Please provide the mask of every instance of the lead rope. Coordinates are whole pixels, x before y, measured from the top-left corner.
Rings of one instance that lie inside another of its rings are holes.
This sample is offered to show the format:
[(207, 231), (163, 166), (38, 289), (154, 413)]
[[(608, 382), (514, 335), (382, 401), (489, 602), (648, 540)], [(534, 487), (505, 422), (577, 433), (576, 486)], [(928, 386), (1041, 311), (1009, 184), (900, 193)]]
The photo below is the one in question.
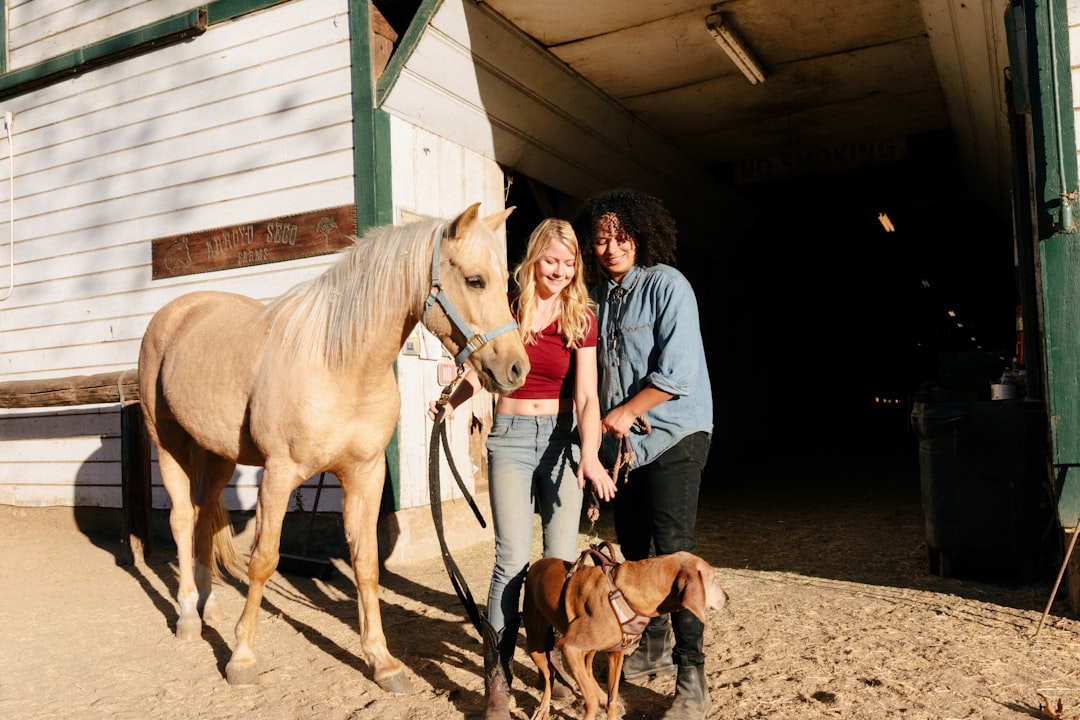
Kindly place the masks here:
[[(629, 474), (636, 457), (630, 441), (629, 434), (620, 438), (615, 462), (612, 472), (612, 478), (617, 486), (620, 480), (620, 472), (623, 476), (622, 480), (626, 484), (629, 480)], [(589, 500), (587, 506), (586, 515), (590, 522), (588, 534), (595, 539), (595, 525), (599, 517), (600, 501), (596, 491), (595, 486), (591, 486)], [(634, 424), (642, 433), (647, 434), (651, 433), (651, 426), (644, 416), (637, 416)]]
[(482, 528), (487, 528), (486, 522), (462, 479), (451, 454), (445, 424), (443, 420), (449, 398), (464, 373), (464, 366), (459, 364), (457, 377), (443, 389), (437, 404), (437, 410), (429, 446), (429, 498), (433, 522), (440, 547), (442, 558), (451, 583), (470, 620), (482, 637), (484, 633), (483, 618), (464, 577), (453, 558), (446, 542), (442, 515), (439, 446), (443, 447), (448, 465), (456, 482), (474, 513)]

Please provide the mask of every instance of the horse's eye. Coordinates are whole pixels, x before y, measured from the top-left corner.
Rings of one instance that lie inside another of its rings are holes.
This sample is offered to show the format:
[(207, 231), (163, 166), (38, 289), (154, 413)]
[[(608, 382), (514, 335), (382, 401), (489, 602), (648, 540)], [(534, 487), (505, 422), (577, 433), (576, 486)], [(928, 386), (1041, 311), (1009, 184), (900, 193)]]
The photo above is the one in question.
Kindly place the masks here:
[(474, 289), (483, 289), (487, 286), (483, 276), (476, 275), (478, 276), (471, 276), (465, 279), (469, 288)]

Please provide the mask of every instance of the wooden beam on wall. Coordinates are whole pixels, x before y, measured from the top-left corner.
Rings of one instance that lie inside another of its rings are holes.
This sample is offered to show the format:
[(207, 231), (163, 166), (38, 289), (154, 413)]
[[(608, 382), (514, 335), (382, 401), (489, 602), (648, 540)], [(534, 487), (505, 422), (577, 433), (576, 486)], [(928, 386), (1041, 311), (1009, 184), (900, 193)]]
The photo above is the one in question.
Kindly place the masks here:
[(11, 409), (22, 409), (112, 403), (128, 403), (138, 401), (139, 395), (135, 369), (85, 376), (76, 376), (36, 380), (1, 382), (0, 387), (0, 408)]

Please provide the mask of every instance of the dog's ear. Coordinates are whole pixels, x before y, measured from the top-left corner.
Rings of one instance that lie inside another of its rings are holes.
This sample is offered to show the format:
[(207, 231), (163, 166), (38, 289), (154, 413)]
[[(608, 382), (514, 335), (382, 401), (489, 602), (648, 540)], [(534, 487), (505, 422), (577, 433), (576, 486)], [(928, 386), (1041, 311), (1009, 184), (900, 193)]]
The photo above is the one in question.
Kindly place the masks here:
[(681, 568), (676, 579), (676, 584), (683, 607), (691, 611), (702, 623), (706, 623), (707, 593), (707, 584), (713, 583), (713, 572), (711, 567), (698, 557), (691, 555)]

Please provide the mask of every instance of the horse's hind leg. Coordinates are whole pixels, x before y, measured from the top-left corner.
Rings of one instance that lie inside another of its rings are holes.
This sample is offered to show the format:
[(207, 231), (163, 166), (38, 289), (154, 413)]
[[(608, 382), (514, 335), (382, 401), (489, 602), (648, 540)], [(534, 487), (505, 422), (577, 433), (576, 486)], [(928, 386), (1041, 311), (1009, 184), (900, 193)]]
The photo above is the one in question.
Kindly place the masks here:
[(358, 592), (361, 649), (369, 665), (373, 668), (374, 680), (385, 692), (406, 693), (411, 692), (411, 685), (402, 665), (388, 650), (381, 620), (378, 593), (379, 572), (378, 561), (377, 522), (385, 471), (384, 459), (380, 454), (376, 461), (360, 468), (357, 472), (339, 478), (344, 492), (343, 505), (343, 521), (350, 548), (351, 560)]
[[(222, 614), (213, 591), (213, 581), (218, 575), (214, 550), (214, 535), (219, 530), (218, 523), (224, 522), (228, 526), (228, 515), (220, 519), (218, 506), (222, 491), (231, 478), (235, 467), (235, 462), (205, 451), (202, 464), (201, 483), (202, 489), (201, 496), (196, 499), (197, 510), (194, 533), (194, 576), (198, 594), (198, 610), (204, 620), (220, 620)], [(231, 533), (231, 524), (226, 529)]]
[(160, 475), (171, 500), (170, 523), (173, 538), (176, 545), (179, 575), (177, 596), (179, 607), (176, 635), (179, 640), (192, 640), (200, 637), (202, 625), (199, 609), (199, 594), (195, 579), (193, 555), (194, 541), (195, 508), (191, 499), (191, 486), (189, 469), (180, 462), (177, 455), (190, 457), (190, 448), (185, 448), (183, 442), (173, 442), (162, 432), (158, 441), (159, 449), (158, 455)]

